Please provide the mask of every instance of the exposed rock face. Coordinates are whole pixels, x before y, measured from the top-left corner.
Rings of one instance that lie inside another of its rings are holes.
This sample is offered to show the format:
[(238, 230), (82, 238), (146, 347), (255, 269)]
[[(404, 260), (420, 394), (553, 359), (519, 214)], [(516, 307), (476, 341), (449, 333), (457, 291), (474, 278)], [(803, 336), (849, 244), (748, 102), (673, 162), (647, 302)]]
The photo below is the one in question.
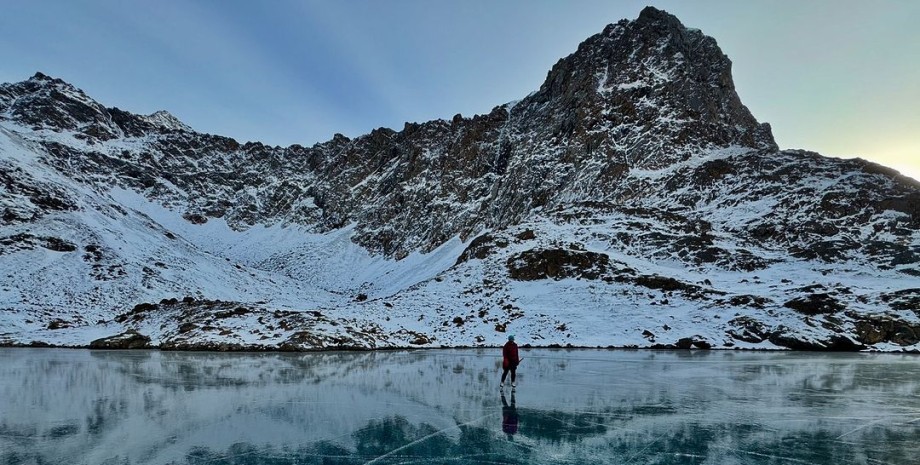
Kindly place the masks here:
[(786, 302), (784, 306), (806, 315), (834, 314), (845, 308), (834, 297), (826, 293), (814, 293), (804, 297), (799, 297)]
[(602, 254), (580, 250), (550, 249), (548, 250), (530, 250), (509, 258), (507, 264), (510, 278), (518, 280), (530, 281), (550, 278), (555, 279), (573, 278), (598, 279), (608, 271), (610, 258)]
[(139, 333), (133, 330), (129, 330), (124, 333), (117, 335), (92, 341), (88, 346), (92, 349), (145, 349), (150, 347), (150, 338)]
[(25, 82), (0, 85), (0, 264), (5, 275), (0, 310), (16, 321), (0, 334), (0, 342), (25, 340), (20, 331), (48, 338), (108, 320), (151, 335), (154, 345), (167, 348), (285, 349), (494, 344), (507, 331), (528, 331), (538, 345), (633, 345), (669, 347), (779, 347), (832, 350), (917, 348), (918, 293), (910, 281), (920, 276), (920, 183), (866, 161), (829, 159), (811, 152), (778, 149), (767, 124), (758, 123), (736, 95), (729, 61), (712, 38), (686, 27), (668, 13), (649, 7), (636, 20), (613, 23), (554, 65), (540, 88), (520, 101), (498, 106), (485, 115), (407, 124), (399, 131), (382, 128), (352, 140), (340, 135), (312, 147), (274, 147), (196, 132), (165, 111), (143, 116), (99, 104), (69, 83), (38, 73)]
[(856, 331), (857, 339), (864, 344), (871, 345), (877, 344), (883, 342), (889, 342), (901, 346), (912, 346), (920, 342), (920, 324), (913, 322), (906, 321), (890, 316), (869, 316), (857, 316)]

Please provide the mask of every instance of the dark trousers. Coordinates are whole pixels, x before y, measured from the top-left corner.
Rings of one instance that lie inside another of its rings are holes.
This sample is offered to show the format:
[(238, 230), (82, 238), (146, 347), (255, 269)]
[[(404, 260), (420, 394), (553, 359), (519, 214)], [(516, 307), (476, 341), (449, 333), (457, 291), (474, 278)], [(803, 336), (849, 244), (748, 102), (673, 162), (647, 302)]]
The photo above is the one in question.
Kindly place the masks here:
[(510, 370), (511, 376), (511, 382), (514, 383), (516, 378), (516, 366), (509, 366), (508, 368), (504, 368), (502, 374), (501, 381), (503, 384), (506, 378), (506, 377)]

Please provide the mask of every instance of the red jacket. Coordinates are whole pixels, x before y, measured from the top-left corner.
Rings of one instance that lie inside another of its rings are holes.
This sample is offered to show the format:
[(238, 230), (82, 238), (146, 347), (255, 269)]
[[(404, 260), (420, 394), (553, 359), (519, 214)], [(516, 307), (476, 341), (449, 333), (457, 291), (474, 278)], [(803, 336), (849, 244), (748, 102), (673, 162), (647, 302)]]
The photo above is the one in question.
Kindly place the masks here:
[(518, 351), (518, 346), (512, 341), (508, 341), (503, 347), (503, 368), (506, 369), (512, 368), (516, 368), (520, 361)]

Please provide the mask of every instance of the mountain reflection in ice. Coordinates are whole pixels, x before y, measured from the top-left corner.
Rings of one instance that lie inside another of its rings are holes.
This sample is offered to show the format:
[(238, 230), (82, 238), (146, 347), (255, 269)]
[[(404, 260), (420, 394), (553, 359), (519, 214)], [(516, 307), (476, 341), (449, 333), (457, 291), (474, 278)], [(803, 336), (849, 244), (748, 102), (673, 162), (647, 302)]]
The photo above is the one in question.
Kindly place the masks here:
[(546, 350), (524, 352), (516, 393), (498, 391), (500, 359), (497, 350), (441, 350), (406, 352), (265, 354), (182, 353), (150, 351), (120, 352), (36, 349), (0, 349), (0, 464), (448, 464), (597, 464), (620, 463), (667, 464), (916, 464), (920, 427), (920, 357), (906, 355), (785, 353)]

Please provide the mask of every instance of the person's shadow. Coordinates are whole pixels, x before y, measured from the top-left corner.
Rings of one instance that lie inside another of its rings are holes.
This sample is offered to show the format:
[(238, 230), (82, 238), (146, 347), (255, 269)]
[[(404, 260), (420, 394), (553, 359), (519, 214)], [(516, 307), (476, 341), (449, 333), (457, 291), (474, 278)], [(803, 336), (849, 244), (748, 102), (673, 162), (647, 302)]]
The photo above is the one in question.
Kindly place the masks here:
[(502, 410), (502, 430), (507, 436), (509, 440), (513, 440), (513, 436), (517, 433), (519, 418), (515, 404), (515, 394), (513, 390), (511, 393), (510, 406), (507, 401), (504, 392), (501, 392)]

